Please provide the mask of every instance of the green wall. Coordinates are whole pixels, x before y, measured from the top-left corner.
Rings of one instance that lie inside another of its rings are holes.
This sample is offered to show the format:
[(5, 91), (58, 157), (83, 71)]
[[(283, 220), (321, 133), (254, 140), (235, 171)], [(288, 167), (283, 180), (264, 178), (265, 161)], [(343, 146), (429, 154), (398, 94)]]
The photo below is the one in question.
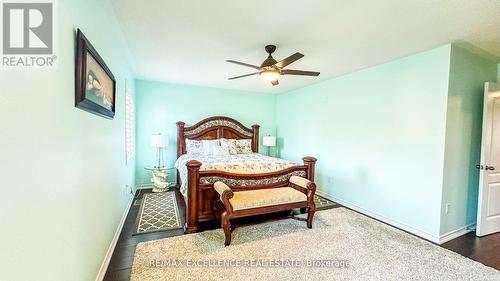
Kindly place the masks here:
[[(275, 134), (275, 95), (251, 92), (192, 86), (137, 80), (136, 85), (136, 129), (137, 135), (136, 142), (137, 156), (136, 179), (137, 184), (149, 184), (150, 173), (144, 170), (144, 166), (151, 166), (155, 159), (155, 151), (150, 147), (149, 140), (151, 134), (161, 132), (169, 135), (169, 146), (166, 150), (165, 155), (167, 165), (173, 167), (176, 157), (176, 121), (183, 121), (188, 125), (192, 125), (204, 118), (216, 115), (222, 115), (232, 117), (249, 127), (254, 124), (260, 124), (261, 136), (268, 134)], [(175, 173), (171, 172), (170, 181), (175, 181)]]
[[(57, 1), (57, 43), (59, 65), (57, 69), (43, 70), (0, 70), (0, 169), (2, 173), (2, 195), (0, 199), (0, 219), (2, 223), (0, 260), (1, 268), (0, 279), (21, 281), (94, 280), (130, 197), (125, 186), (134, 183), (134, 163), (125, 164), (124, 137), (124, 92), (125, 78), (133, 83), (133, 74), (129, 65), (124, 41), (111, 6), (107, 1), (93, 0), (67, 1)], [(117, 112), (114, 120), (103, 119), (74, 107), (75, 31), (79, 26), (99, 52), (114, 74), (117, 81)]]
[(280, 155), (284, 158), (299, 161), (302, 156), (310, 155), (318, 157), (316, 180), (320, 191), (341, 202), (345, 202), (400, 224), (408, 226), (427, 236), (437, 237), (439, 233), (441, 206), (442, 173), (444, 160), (446, 109), (451, 45), (442, 47), (363, 70), (280, 95), (277, 100), (277, 129), (279, 140)]
[[(441, 218), (441, 235), (476, 223), (477, 211), (477, 196), (479, 180), (479, 171), (475, 168), (476, 164), (480, 163), (482, 114), (483, 109), (484, 83), (488, 81), (494, 82), (497, 77), (497, 63), (482, 57), (456, 45), (452, 45), (447, 113), (445, 158)], [(446, 204), (449, 204), (448, 215), (446, 211)]]

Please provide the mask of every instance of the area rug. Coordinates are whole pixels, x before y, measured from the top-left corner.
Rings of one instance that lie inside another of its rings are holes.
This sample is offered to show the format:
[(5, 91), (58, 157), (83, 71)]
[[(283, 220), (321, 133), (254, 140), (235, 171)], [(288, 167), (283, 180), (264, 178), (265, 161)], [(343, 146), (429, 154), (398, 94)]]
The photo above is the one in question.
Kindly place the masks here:
[(162, 231), (181, 228), (180, 218), (174, 191), (169, 192), (153, 193), (148, 193), (144, 194), (136, 221), (135, 227), (133, 235)]
[(131, 281), (185, 280), (376, 280), (500, 280), (500, 272), (457, 254), (350, 210), (340, 207), (316, 213), (312, 229), (308, 229), (303, 221), (287, 219), (235, 228), (232, 238), (232, 245), (223, 247), (224, 235), (220, 229), (137, 244), (131, 276)]
[(316, 195), (314, 195), (314, 199), (316, 210), (324, 210), (332, 208), (336, 206), (337, 206), (337, 204), (323, 197)]

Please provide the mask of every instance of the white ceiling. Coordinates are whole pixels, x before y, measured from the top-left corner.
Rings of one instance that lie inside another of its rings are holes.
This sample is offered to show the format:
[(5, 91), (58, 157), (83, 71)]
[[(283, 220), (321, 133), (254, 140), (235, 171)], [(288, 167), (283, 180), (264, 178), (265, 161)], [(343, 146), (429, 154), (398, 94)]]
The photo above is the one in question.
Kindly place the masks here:
[[(351, 1), (339, 0), (258, 0), (246, 1), (224, 0), (179, 0), (175, 1), (155, 0), (111, 0), (133, 57), (138, 78), (176, 83), (265, 92), (282, 92), (301, 87), (448, 43), (454, 41), (464, 41), (500, 57), (500, 0), (412, 0), (355, 0)], [(229, 81), (228, 77), (254, 72), (251, 68), (225, 63), (226, 58), (258, 65), (267, 57), (263, 46), (271, 43), (279, 46), (273, 57), (279, 60), (299, 51), (306, 56), (287, 68), (320, 71), (320, 77), (281, 76), (280, 85), (274, 87), (256, 76)]]

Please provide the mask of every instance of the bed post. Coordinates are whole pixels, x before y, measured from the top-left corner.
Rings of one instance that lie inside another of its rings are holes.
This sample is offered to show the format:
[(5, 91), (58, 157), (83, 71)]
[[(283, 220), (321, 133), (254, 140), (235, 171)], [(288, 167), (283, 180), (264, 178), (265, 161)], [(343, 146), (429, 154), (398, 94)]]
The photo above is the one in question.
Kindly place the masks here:
[[(177, 127), (177, 158), (179, 158), (185, 151), (185, 146), (184, 131), (185, 123), (180, 121), (176, 123)], [(177, 172), (177, 184), (180, 188), (181, 181), (180, 183), (180, 175), (178, 171)]]
[(198, 202), (197, 194), (198, 196), (199, 174), (199, 170), (202, 164), (198, 161), (194, 160), (190, 160), (186, 165), (188, 170), (187, 191), (187, 200), (186, 219), (186, 223), (184, 227), (184, 233), (193, 233), (198, 231)]
[(185, 123), (180, 121), (176, 123), (177, 127), (177, 158), (181, 156), (181, 155), (185, 153), (185, 140), (184, 133)]
[(315, 164), (317, 160), (317, 159), (313, 157), (308, 156), (303, 158), (304, 165), (307, 166), (307, 179), (313, 182), (314, 182), (315, 170)]
[(252, 151), (256, 153), (258, 153), (259, 147), (259, 130), (260, 126), (258, 125), (252, 125), (253, 132), (252, 141)]

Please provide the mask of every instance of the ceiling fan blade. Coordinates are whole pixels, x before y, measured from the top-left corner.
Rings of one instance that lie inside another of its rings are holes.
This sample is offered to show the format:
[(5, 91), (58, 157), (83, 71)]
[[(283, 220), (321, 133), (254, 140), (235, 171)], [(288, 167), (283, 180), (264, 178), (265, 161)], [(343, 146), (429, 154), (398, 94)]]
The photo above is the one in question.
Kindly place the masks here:
[(226, 60), (226, 62), (232, 63), (245, 66), (250, 67), (255, 69), (260, 70), (260, 67), (258, 66), (245, 63), (232, 60)]
[(274, 80), (271, 81), (271, 82), (273, 86), (275, 86), (279, 84), (278, 79)]
[(245, 77), (255, 75), (260, 73), (258, 72), (254, 72), (256, 73), (252, 73), (239, 76), (228, 78), (228, 80), (231, 80)]
[(297, 70), (285, 69), (287, 70), (283, 70), (280, 72), (284, 75), (296, 75), (313, 76), (317, 76), (321, 73), (319, 72), (307, 71)]
[(279, 67), (280, 68), (286, 67), (288, 65), (298, 60), (305, 56), (302, 54), (297, 52), (297, 53), (294, 54), (276, 63), (275, 66)]

